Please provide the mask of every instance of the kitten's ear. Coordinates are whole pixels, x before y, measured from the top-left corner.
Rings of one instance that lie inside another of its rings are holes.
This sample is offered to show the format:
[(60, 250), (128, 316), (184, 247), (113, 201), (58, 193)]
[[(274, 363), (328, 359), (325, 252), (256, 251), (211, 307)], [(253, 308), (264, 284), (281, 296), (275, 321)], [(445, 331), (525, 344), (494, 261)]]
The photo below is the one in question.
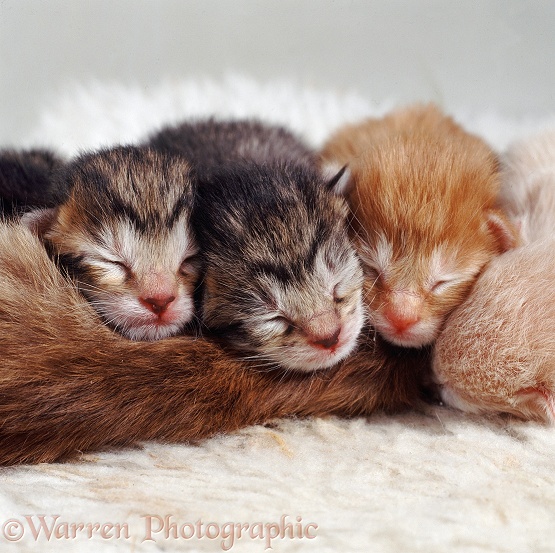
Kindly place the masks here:
[(519, 245), (519, 234), (517, 229), (508, 219), (503, 213), (497, 210), (488, 210), (486, 217), (486, 225), (497, 241), (499, 251), (502, 253), (512, 249)]
[(37, 209), (24, 213), (19, 221), (42, 240), (47, 231), (51, 229), (57, 217), (59, 208), (45, 208)]
[(350, 171), (347, 165), (341, 166), (340, 164), (333, 162), (326, 162), (322, 167), (322, 171), (324, 178), (328, 179), (327, 188), (338, 196), (347, 196), (351, 190), (353, 185)]
[(555, 397), (549, 388), (543, 385), (537, 385), (537, 386), (521, 389), (515, 393), (517, 402), (530, 400), (538, 406), (541, 411), (540, 415), (546, 414), (551, 423), (555, 424)]

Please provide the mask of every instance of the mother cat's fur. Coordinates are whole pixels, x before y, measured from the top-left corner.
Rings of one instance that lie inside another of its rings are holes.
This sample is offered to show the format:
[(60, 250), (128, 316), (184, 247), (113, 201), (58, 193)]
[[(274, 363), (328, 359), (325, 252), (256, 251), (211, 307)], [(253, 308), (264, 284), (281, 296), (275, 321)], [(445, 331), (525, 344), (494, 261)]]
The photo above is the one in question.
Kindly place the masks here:
[(152, 439), (170, 442), (190, 441), (279, 417), (335, 414), (345, 416), (368, 414), (376, 410), (397, 410), (418, 402), (418, 382), (427, 364), (425, 353), (398, 350), (371, 339), (353, 356), (338, 367), (317, 375), (250, 370), (248, 364), (232, 358), (217, 346), (204, 340), (185, 337), (167, 339), (152, 343), (132, 342), (117, 335), (100, 323), (91, 307), (59, 272), (35, 237), (23, 227), (0, 224), (0, 286), (3, 296), (0, 306), (0, 333), (2, 337), (2, 364), (0, 372), (0, 464), (49, 462), (72, 456), (79, 452), (113, 446), (125, 446)]

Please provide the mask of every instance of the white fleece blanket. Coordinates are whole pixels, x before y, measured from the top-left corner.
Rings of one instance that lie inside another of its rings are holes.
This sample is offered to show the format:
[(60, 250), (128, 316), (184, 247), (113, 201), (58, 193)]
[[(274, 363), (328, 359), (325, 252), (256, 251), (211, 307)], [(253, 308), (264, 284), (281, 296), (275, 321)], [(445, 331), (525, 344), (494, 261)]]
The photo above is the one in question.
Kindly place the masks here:
[[(13, 468), (0, 470), (0, 551), (82, 552), (229, 551), (247, 552), (284, 551), (400, 553), (404, 552), (555, 552), (555, 428), (500, 418), (468, 417), (438, 406), (426, 412), (346, 421), (337, 419), (279, 422), (275, 428), (250, 427), (232, 435), (213, 438), (199, 446), (146, 444), (143, 449), (84, 455), (78, 463)], [(317, 147), (337, 125), (366, 116), (382, 114), (394, 104), (378, 105), (356, 93), (310, 90), (286, 82), (258, 83), (242, 76), (229, 76), (218, 82), (196, 80), (168, 81), (148, 90), (133, 86), (94, 84), (71, 87), (46, 107), (26, 145), (49, 145), (68, 155), (103, 145), (135, 141), (163, 124), (191, 116), (257, 116), (292, 127)], [(499, 149), (549, 121), (509, 119), (491, 111), (464, 113), (453, 106), (442, 106), (470, 130), (479, 133)]]

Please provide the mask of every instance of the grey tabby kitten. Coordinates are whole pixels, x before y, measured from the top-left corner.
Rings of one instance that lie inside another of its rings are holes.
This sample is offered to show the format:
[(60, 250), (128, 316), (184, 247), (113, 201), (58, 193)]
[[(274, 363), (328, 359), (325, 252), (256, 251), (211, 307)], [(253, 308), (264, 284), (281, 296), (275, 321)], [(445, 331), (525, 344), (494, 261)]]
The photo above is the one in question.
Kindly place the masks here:
[(308, 371), (331, 367), (354, 350), (363, 322), (362, 291), (363, 277), (359, 262), (348, 238), (348, 207), (341, 194), (344, 181), (342, 171), (330, 180), (321, 173), (315, 155), (296, 137), (282, 127), (266, 125), (256, 121), (218, 121), (210, 119), (164, 129), (149, 140), (149, 144), (159, 150), (181, 155), (191, 164), (197, 180), (197, 199), (192, 219), (203, 262), (204, 273), (200, 311), (203, 324), (209, 331), (246, 356), (252, 354), (263, 365)]

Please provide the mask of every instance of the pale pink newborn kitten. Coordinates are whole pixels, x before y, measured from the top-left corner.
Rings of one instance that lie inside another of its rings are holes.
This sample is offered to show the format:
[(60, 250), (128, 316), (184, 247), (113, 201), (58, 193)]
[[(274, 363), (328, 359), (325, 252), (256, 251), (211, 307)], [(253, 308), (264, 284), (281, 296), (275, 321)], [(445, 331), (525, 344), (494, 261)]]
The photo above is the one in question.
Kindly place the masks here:
[(503, 206), (520, 228), (523, 245), (492, 260), (477, 282), (470, 296), (449, 318), (435, 346), (433, 365), (442, 398), (447, 404), (471, 412), (507, 412), (521, 417), (555, 422), (555, 130), (541, 134), (528, 141), (518, 143), (511, 147), (506, 156), (502, 197)]
[(530, 243), (555, 234), (555, 128), (538, 134), (527, 140), (518, 142), (511, 146), (505, 157), (500, 200), (504, 210), (516, 224), (524, 243)]

